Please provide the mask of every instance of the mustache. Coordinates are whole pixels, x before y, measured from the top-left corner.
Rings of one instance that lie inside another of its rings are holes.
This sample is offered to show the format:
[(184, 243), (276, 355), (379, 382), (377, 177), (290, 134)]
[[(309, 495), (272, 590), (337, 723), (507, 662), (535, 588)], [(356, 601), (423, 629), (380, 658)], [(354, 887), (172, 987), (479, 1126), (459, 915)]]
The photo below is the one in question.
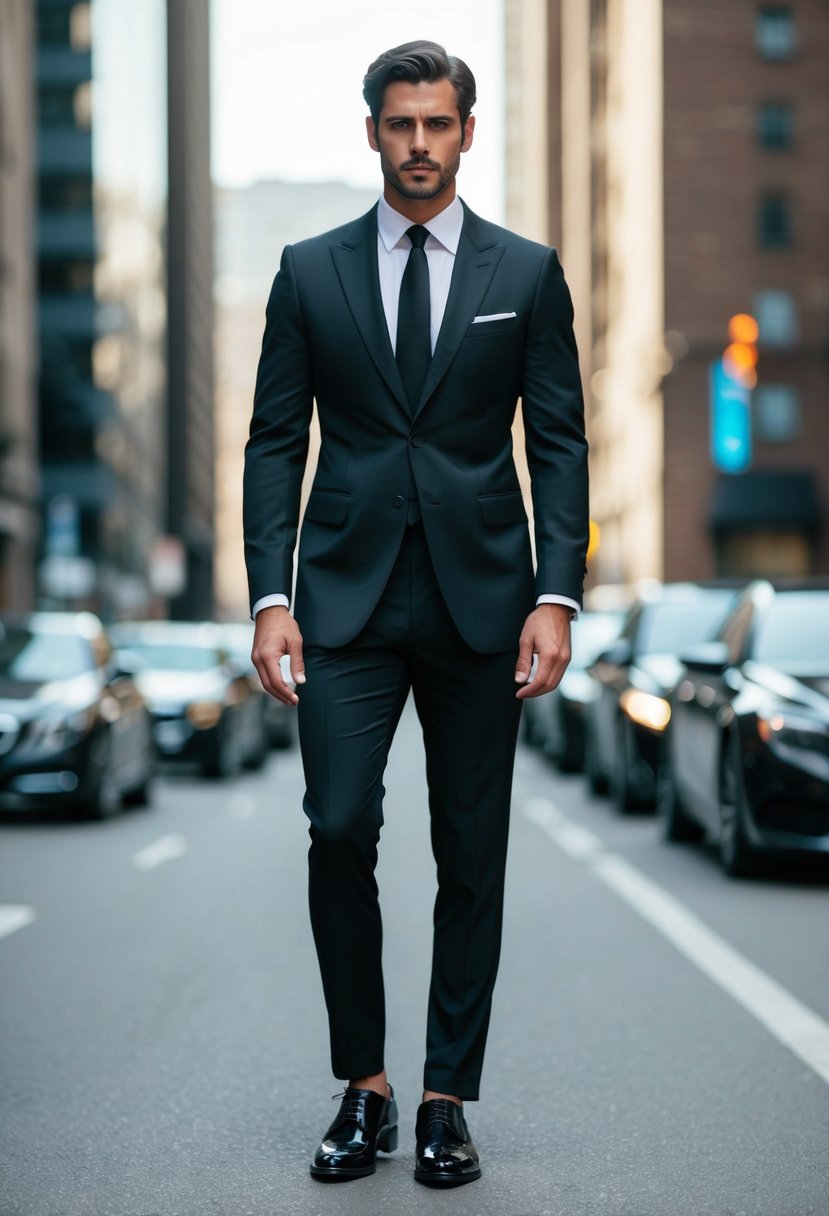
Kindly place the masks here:
[(427, 158), (414, 158), (402, 164), (400, 169), (405, 170), (421, 167), (428, 167), (437, 170), (440, 168), (439, 164)]

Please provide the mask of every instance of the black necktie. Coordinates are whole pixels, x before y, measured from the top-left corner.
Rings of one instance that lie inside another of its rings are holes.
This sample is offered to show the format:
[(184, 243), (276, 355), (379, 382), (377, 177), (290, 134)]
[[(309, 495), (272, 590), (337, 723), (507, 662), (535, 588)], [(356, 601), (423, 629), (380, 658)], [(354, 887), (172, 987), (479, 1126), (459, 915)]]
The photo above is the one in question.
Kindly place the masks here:
[(416, 410), (431, 359), (429, 270), (424, 245), (429, 232), (422, 225), (414, 225), (407, 230), (412, 245), (401, 284), (399, 299), (396, 350), (396, 358), (412, 412)]

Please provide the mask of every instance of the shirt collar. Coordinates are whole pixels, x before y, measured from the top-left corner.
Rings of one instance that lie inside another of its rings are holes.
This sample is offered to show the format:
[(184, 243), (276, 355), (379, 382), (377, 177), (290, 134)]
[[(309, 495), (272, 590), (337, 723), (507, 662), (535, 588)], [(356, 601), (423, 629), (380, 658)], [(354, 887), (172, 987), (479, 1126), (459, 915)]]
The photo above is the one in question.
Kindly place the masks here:
[[(457, 253), (464, 217), (462, 203), (456, 195), (451, 203), (424, 225), (433, 239), (453, 255)], [(410, 219), (393, 209), (382, 195), (379, 200), (377, 215), (378, 232), (387, 253), (396, 247), (412, 223)]]

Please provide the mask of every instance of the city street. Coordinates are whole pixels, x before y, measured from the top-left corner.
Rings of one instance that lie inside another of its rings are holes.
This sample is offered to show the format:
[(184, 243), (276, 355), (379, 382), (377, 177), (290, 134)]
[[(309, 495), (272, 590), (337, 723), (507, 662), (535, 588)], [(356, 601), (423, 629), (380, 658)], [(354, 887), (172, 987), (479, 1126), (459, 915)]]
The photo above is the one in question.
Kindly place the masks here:
[(829, 1208), (829, 879), (791, 869), (749, 882), (724, 879), (712, 848), (663, 845), (652, 817), (619, 817), (577, 777), (561, 777), (541, 756), (521, 746), (516, 771), (503, 955), (481, 1101), (466, 1110), (485, 1170), (481, 1182), (439, 1194), (413, 1182), (414, 1118), (420, 1092), (434, 882), (417, 720), (408, 706), (390, 760), (379, 879), (385, 916), (389, 1072), (401, 1106), (400, 1148), (367, 1179), (331, 1187), (308, 1177), (308, 1159), (336, 1109), (321, 991), (307, 916), (301, 767), (297, 750), (273, 753), (266, 769), (225, 784), (171, 771), (160, 780), (154, 805), (98, 824), (2, 816), (0, 894), (2, 1216), (421, 1216), (825, 1216)]

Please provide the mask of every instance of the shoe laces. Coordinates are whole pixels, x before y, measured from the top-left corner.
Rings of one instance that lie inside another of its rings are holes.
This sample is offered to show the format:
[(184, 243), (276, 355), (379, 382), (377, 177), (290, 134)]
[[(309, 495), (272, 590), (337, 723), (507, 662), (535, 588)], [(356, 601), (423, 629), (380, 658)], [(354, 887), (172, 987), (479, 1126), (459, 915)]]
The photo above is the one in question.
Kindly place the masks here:
[(455, 1110), (462, 1114), (462, 1109), (455, 1103), (448, 1099), (431, 1099), (428, 1104), (428, 1116), (429, 1122), (442, 1122), (446, 1124), (455, 1131)]
[(367, 1134), (369, 1134), (363, 1120), (365, 1113), (365, 1101), (364, 1092), (346, 1087), (340, 1092), (332, 1095), (332, 1100), (338, 1100), (342, 1103), (338, 1118), (342, 1121), (353, 1121)]

